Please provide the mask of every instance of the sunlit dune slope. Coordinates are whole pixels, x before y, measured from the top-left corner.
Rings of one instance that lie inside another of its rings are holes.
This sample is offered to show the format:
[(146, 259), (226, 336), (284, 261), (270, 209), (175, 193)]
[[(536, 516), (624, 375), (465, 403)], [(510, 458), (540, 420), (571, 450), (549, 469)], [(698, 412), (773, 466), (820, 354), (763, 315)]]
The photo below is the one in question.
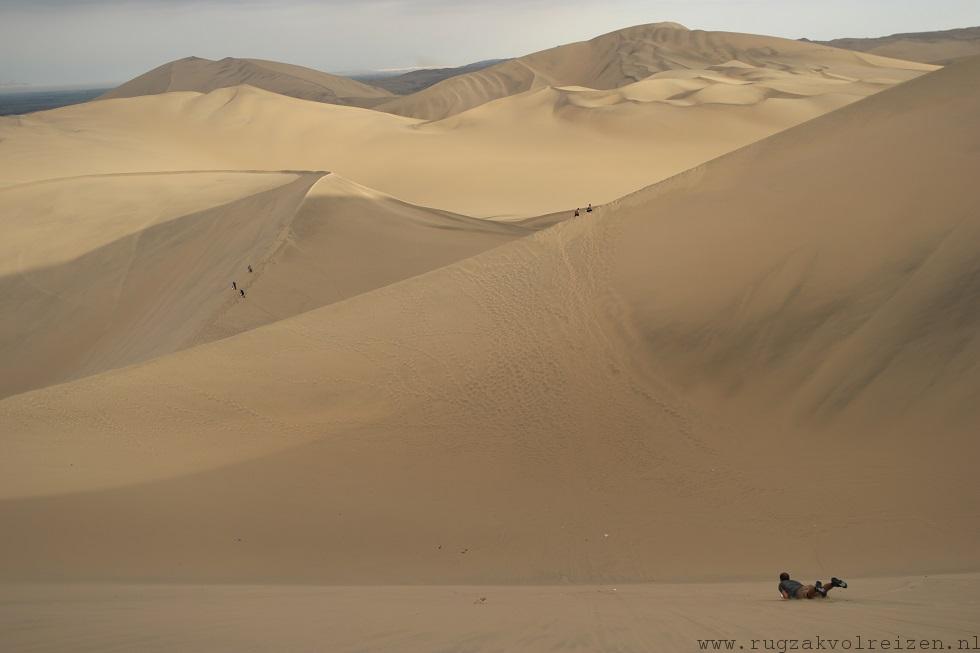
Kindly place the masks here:
[(533, 224), (502, 224), (410, 205), (331, 174), (315, 185), (292, 220), (288, 237), (251, 285), (248, 302), (237, 302), (209, 325), (199, 338), (201, 342), (227, 336), (319, 307), (435, 269), (531, 233), (540, 226)]
[(940, 71), (808, 123), (571, 221), (435, 271), (229, 338), (128, 368), (0, 401), (3, 433), (0, 574), (6, 578), (104, 578), (367, 583), (534, 582), (689, 579), (769, 574), (787, 565), (840, 575), (975, 569), (980, 562), (975, 426), (978, 422), (980, 214), (977, 60)]
[[(666, 71), (618, 88), (598, 90), (577, 86), (544, 86), (484, 104), (433, 124), (370, 110), (302, 101), (247, 86), (221, 89), (206, 94), (180, 93), (104, 101), (0, 121), (0, 185), (81, 174), (222, 169), (267, 170), (328, 170), (411, 203), (478, 217), (512, 220), (571, 210), (589, 203), (603, 203), (888, 87), (892, 83), (923, 71), (865, 65), (861, 78), (832, 75), (816, 58), (810, 63), (822, 71), (802, 73), (730, 60), (712, 66)], [(839, 56), (838, 51), (811, 45), (810, 50)], [(852, 59), (866, 55), (843, 53)]]
[(158, 94), (176, 91), (193, 91), (205, 93), (218, 89), (246, 84), (291, 97), (326, 103), (358, 105), (392, 96), (388, 91), (350, 79), (291, 64), (258, 59), (225, 58), (217, 61), (195, 57), (186, 57), (163, 65), (131, 80), (101, 96), (104, 99)]
[[(131, 364), (308, 310), (451, 263), (531, 232), (518, 226), (501, 225), (407, 205), (337, 177), (320, 173), (172, 173), (89, 177), (38, 183), (0, 190), (5, 237), (0, 249), (0, 359), (5, 373), (0, 378), (0, 397)], [(248, 293), (243, 299), (231, 284)]]
[(605, 90), (614, 89), (658, 75), (682, 74), (686, 70), (699, 70), (735, 61), (752, 68), (795, 75), (800, 80), (844, 79), (886, 84), (905, 80), (932, 68), (926, 65), (861, 54), (810, 43), (757, 35), (691, 30), (675, 23), (654, 23), (620, 30), (586, 41), (565, 45), (504, 62), (482, 70), (451, 78), (417, 93), (377, 105), (379, 110), (427, 120), (439, 120), (493, 100), (546, 86), (577, 86)]

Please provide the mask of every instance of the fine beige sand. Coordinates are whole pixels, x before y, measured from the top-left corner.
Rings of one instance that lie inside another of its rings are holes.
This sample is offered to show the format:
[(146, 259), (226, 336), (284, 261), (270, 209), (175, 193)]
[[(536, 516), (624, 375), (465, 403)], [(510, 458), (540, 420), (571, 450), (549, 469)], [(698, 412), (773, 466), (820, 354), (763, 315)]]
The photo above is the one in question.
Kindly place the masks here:
[(761, 650), (909, 650), (910, 639), (917, 650), (976, 650), (978, 576), (974, 575), (852, 580), (850, 589), (835, 592), (830, 600), (788, 603), (774, 597), (775, 583), (678, 584), (520, 587), (491, 586), (385, 587), (74, 585), (0, 586), (0, 646), (6, 650), (46, 652), (171, 651), (210, 653), (284, 650), (302, 652), (328, 651), (340, 653), (463, 651), (474, 653), (555, 651), (636, 653), (702, 651), (698, 640), (733, 639), (733, 650)]
[(4, 237), (0, 244), (0, 353), (5, 373), (0, 378), (0, 397), (53, 384), (168, 353), (190, 341), (238, 296), (230, 289), (233, 278), (248, 286), (244, 265), (267, 258), (317, 175), (222, 173), (95, 176), (37, 183), (0, 190)]
[[(665, 22), (637, 26), (609, 33), (587, 41), (565, 45), (504, 62), (482, 70), (451, 78), (422, 91), (377, 105), (378, 110), (429, 120), (439, 120), (496, 99), (547, 87), (577, 86), (605, 90), (615, 89), (655, 76), (671, 80), (676, 75), (684, 79), (687, 71), (735, 67), (742, 68), (745, 80), (762, 81), (781, 71), (801, 88), (807, 88), (807, 82), (817, 82), (817, 88), (828, 81), (887, 84), (910, 78), (909, 72), (926, 70), (920, 64), (855, 53), (811, 43), (758, 35), (690, 30), (676, 23)], [(723, 74), (715, 77), (709, 73), (696, 76), (722, 84), (728, 81)], [(691, 89), (679, 84), (671, 95), (681, 98)]]
[[(476, 93), (416, 105), (446, 113), (436, 120), (306, 100), (247, 86), (110, 99), (0, 122), (0, 650), (595, 651), (699, 650), (698, 638), (762, 640), (833, 638), (973, 640), (980, 628), (980, 478), (976, 473), (980, 411), (980, 57), (936, 68), (765, 37), (698, 32), (660, 23), (531, 56), (539, 82)], [(782, 569), (805, 581), (839, 575), (852, 583), (826, 601), (780, 602), (774, 586)], [(568, 217), (590, 200), (596, 212)], [(607, 66), (615, 52), (639, 54)], [(455, 88), (453, 78), (421, 94)]]
[(196, 57), (187, 57), (158, 67), (125, 83), (101, 96), (106, 99), (158, 94), (176, 91), (195, 91), (204, 93), (223, 88), (247, 84), (273, 92), (302, 99), (335, 104), (356, 105), (380, 101), (393, 96), (388, 91), (346, 78), (295, 65), (259, 59), (241, 59), (228, 57), (217, 61)]
[(893, 58), (943, 65), (962, 59), (980, 55), (980, 27), (970, 27), (942, 31), (898, 34), (875, 38), (842, 38), (822, 43), (833, 47), (855, 50)]
[(821, 576), (975, 570), (980, 533), (977, 524), (977, 258), (980, 198), (973, 178), (978, 156), (976, 60), (920, 78), (603, 207), (598, 212), (416, 277), (167, 357), (0, 400), (5, 446), (0, 514), (9, 534), (0, 543), (0, 574), (6, 579), (376, 583), (593, 582), (768, 577), (787, 561)]
[[(534, 84), (503, 85), (493, 95), (475, 95), (464, 103), (471, 109), (431, 123), (423, 114), (410, 118), (365, 109), (302, 101), (246, 85), (203, 93), (181, 92), (97, 102), (21, 117), (0, 119), (0, 185), (85, 174), (223, 169), (242, 170), (327, 170), (410, 203), (471, 216), (515, 220), (607, 202), (755, 141), (927, 72), (935, 67), (768, 37), (687, 31), (670, 25), (651, 25), (614, 33), (596, 40), (529, 56), (536, 66), (553, 66), (534, 74)], [(467, 97), (456, 85), (501, 72), (496, 66), (452, 79), (397, 101)], [(521, 59), (500, 66), (525, 66)]]
[[(4, 217), (4, 236), (0, 248), (0, 357), (8, 373), (0, 377), (0, 397), (124, 366), (310, 310), (459, 260), (531, 232), (531, 228), (494, 223), (408, 205), (333, 175), (272, 173), (194, 172), (90, 176), (34, 183), (0, 189), (0, 212)], [(232, 282), (248, 293), (245, 302), (232, 287)]]

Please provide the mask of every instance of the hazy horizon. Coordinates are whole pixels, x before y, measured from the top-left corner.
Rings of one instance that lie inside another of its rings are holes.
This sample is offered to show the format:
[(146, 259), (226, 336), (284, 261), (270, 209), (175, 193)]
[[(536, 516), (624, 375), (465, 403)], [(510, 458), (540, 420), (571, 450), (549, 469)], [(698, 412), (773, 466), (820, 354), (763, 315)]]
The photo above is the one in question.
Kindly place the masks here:
[(623, 0), (614, 9), (594, 0), (542, 0), (462, 3), (439, 0), (322, 0), (289, 0), (275, 4), (259, 0), (220, 0), (163, 2), (159, 0), (0, 0), (0, 56), (5, 63), (0, 71), (0, 87), (63, 87), (121, 82), (167, 62), (189, 56), (219, 59), (230, 56), (271, 59), (342, 74), (411, 68), (457, 66), (483, 60), (514, 57), (638, 24), (673, 20), (694, 29), (731, 31), (820, 40), (844, 37), (872, 37), (904, 32), (932, 31), (980, 25), (980, 5), (973, 0), (939, 0), (926, 6), (913, 0), (875, 0), (859, 4), (836, 0), (819, 4), (797, 0), (710, 0), (646, 2)]

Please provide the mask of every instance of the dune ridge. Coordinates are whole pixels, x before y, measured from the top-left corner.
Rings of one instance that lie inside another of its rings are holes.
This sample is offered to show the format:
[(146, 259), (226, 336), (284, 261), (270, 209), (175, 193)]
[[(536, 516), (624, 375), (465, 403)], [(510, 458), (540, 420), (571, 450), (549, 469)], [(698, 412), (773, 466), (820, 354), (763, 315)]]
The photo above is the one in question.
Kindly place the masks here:
[[(236, 277), (246, 287), (245, 266), (267, 256), (318, 174), (177, 173), (169, 175), (112, 176), (74, 179), (0, 191), (0, 205), (5, 215), (5, 266), (0, 271), (3, 311), (0, 346), (5, 371), (0, 382), (0, 397), (130, 364), (180, 349), (222, 309), (239, 297), (230, 284)], [(160, 202), (146, 202), (147, 196), (155, 196)]]
[[(316, 308), (441, 266), (532, 232), (518, 225), (501, 225), (408, 205), (333, 175), (309, 173), (181, 173), (74, 178), (0, 190), (0, 209), (5, 215), (6, 238), (0, 249), (0, 305), (4, 306), (0, 342), (0, 353), (6, 372), (0, 382), (1, 397), (129, 365)], [(233, 280), (248, 296), (242, 299), (231, 285)]]
[(870, 74), (892, 83), (909, 79), (912, 71), (924, 72), (935, 68), (922, 64), (856, 54), (823, 46), (767, 36), (690, 30), (676, 23), (655, 23), (619, 30), (587, 41), (565, 45), (504, 62), (479, 71), (454, 77), (411, 95), (394, 99), (375, 106), (379, 110), (430, 121), (443, 119), (496, 99), (547, 86), (578, 86), (600, 90), (610, 90), (647, 79), (653, 75), (709, 68), (734, 60), (759, 69), (787, 72), (817, 79), (833, 74), (855, 79), (867, 79)]
[[(679, 52), (690, 39), (715, 43), (717, 64), (710, 64), (703, 55), (688, 57), (687, 66), (652, 74), (614, 89), (565, 84), (571, 79), (603, 86), (624, 82), (620, 75), (599, 84), (590, 65), (593, 47), (616, 52), (632, 32), (549, 54), (551, 64), (583, 75), (549, 76), (547, 84), (495, 99), (435, 122), (364, 109), (303, 101), (248, 86), (227, 87), (204, 94), (185, 92), (102, 101), (0, 122), (0, 186), (81, 174), (209, 169), (331, 170), (353, 181), (408, 202), (468, 216), (513, 221), (606, 202), (925, 72), (932, 67), (875, 59), (871, 56), (792, 42), (793, 65), (776, 68), (770, 59), (790, 61), (789, 55), (745, 54), (756, 50), (724, 51), (722, 46), (740, 35), (690, 34), (673, 28), (653, 27), (652, 36), (680, 34)], [(644, 29), (637, 29), (635, 39), (650, 38), (654, 51), (662, 45)], [(745, 37), (750, 45), (770, 43), (765, 37)]]
[(737, 151), (581, 217), (449, 265), (315, 310), (141, 364), (0, 400), (7, 453), (2, 459), (0, 519), (11, 528), (0, 544), (0, 572), (5, 578), (365, 583), (537, 583), (728, 579), (771, 573), (776, 559), (823, 572), (859, 569), (868, 574), (972, 570), (980, 563), (976, 496), (978, 333), (977, 295), (980, 200), (973, 173), (978, 164), (979, 59), (924, 76)]

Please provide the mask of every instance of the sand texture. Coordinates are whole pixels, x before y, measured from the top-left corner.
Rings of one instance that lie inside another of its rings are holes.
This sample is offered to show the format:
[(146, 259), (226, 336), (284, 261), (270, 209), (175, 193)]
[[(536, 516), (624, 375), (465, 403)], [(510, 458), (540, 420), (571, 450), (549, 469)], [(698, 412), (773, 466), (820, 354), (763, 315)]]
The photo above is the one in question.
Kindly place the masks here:
[[(0, 544), (0, 573), (9, 578), (240, 580), (271, 582), (572, 582), (740, 577), (771, 573), (773, 560), (789, 557), (822, 573), (845, 568), (880, 574), (972, 569), (977, 563), (976, 477), (977, 347), (978, 134), (972, 117), (980, 107), (976, 61), (944, 69), (734, 153), (584, 216), (419, 276), (145, 363), (14, 396), (0, 402), (5, 433), (0, 514), (12, 534)], [(226, 315), (231, 330), (253, 318), (244, 310)]]
[(804, 86), (806, 82), (833, 80), (854, 82), (887, 83), (907, 79), (913, 71), (928, 70), (920, 64), (863, 55), (810, 43), (757, 35), (690, 30), (676, 23), (654, 23), (616, 31), (587, 41), (565, 45), (504, 62), (483, 70), (451, 78), (422, 91), (378, 105), (380, 110), (428, 120), (436, 120), (457, 114), (495, 99), (545, 87), (576, 86), (602, 90), (616, 89), (658, 75), (664, 78), (685, 77), (685, 71), (697, 71), (733, 63), (743, 69), (749, 80), (778, 72), (788, 73)]
[[(241, 651), (687, 651), (701, 638), (912, 637), (958, 641), (980, 631), (980, 481), (975, 469), (980, 450), (980, 56), (941, 68), (769, 37), (695, 31), (661, 23), (630, 29), (460, 75), (398, 100), (398, 112), (303, 99), (246, 84), (154, 92), (0, 120), (0, 650)], [(786, 568), (805, 581), (837, 575), (853, 582), (826, 601), (779, 602), (775, 577)]]
[[(407, 202), (475, 217), (515, 220), (611, 201), (721, 155), (927, 72), (935, 67), (769, 37), (689, 31), (670, 26), (656, 25), (633, 28), (456, 77), (396, 102), (443, 105), (464, 98), (450, 111), (403, 111), (408, 117), (358, 108), (304, 101), (248, 85), (200, 92), (177, 92), (96, 102), (23, 117), (0, 119), (0, 186), (81, 174), (202, 170), (327, 170)], [(506, 72), (514, 67), (532, 76), (518, 84), (508, 84)]]
[(813, 650), (821, 639), (825, 650), (839, 650), (846, 640), (853, 651), (859, 645), (882, 650), (881, 640), (888, 640), (893, 651), (897, 637), (906, 651), (911, 638), (919, 651), (924, 638), (932, 648), (934, 640), (957, 651), (961, 638), (974, 647), (977, 624), (977, 575), (856, 579), (848, 590), (822, 602), (784, 602), (774, 596), (774, 583), (672, 584), (597, 586), (302, 587), (298, 586), (102, 586), (82, 585), (0, 586), (0, 648), (44, 653), (125, 651), (211, 653), (282, 650), (311, 653), (327, 650), (338, 653), (429, 653), (439, 651), (540, 653), (545, 651), (643, 653), (654, 651), (700, 651), (698, 640), (731, 639), (735, 649), (781, 650), (795, 640), (798, 650)]

